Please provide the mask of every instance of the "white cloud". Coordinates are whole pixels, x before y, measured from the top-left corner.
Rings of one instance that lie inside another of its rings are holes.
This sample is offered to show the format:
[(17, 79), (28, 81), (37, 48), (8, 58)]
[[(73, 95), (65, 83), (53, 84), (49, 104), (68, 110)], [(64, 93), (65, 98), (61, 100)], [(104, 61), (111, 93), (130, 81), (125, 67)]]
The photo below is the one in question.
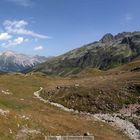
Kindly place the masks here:
[(36, 51), (43, 50), (45, 48), (42, 46), (37, 46), (33, 49)]
[(13, 43), (14, 45), (18, 45), (22, 43), (23, 43), (24, 39), (23, 37), (19, 37), (15, 39), (14, 38), (13, 42), (10, 43)]
[(12, 38), (13, 37), (6, 32), (3, 33), (0, 33), (0, 41), (3, 41), (8, 40)]
[(27, 29), (26, 27), (28, 24), (29, 23), (24, 20), (17, 20), (19, 21), (15, 20), (14, 21), (8, 20), (6, 20), (3, 24), (5, 28), (5, 29), (8, 33), (17, 34), (27, 35), (43, 39), (45, 39), (50, 38), (48, 36), (36, 33), (33, 31)]
[(21, 6), (28, 7), (32, 5), (33, 4), (32, 0), (8, 0), (6, 1), (11, 2)]
[(22, 37), (17, 37), (19, 38), (16, 38), (12, 40), (8, 40), (8, 42), (7, 43), (3, 43), (2, 46), (3, 47), (7, 48), (16, 46), (21, 44), (27, 41), (27, 40)]

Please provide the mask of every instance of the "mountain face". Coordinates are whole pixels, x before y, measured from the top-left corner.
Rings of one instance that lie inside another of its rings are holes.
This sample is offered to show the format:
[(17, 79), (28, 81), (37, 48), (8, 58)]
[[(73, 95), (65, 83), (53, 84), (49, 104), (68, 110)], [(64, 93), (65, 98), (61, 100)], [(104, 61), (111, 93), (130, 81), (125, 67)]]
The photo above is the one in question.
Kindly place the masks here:
[(47, 73), (61, 75), (65, 75), (73, 73), (77, 73), (82, 70), (86, 68), (97, 68), (103, 70), (105, 70), (128, 62), (140, 55), (140, 32), (124, 32), (118, 34), (114, 36), (113, 35), (109, 33), (105, 35), (98, 41), (82, 46), (81, 48), (75, 49), (69, 52), (57, 57), (51, 59), (42, 64), (39, 65), (33, 68), (34, 71), (41, 71)]
[(46, 61), (46, 58), (45, 57), (35, 56), (34, 57), (23, 54), (18, 54), (12, 51), (7, 51), (1, 54), (0, 55), (0, 71), (3, 72), (21, 72), (27, 69), (31, 68), (36, 65), (45, 61)]

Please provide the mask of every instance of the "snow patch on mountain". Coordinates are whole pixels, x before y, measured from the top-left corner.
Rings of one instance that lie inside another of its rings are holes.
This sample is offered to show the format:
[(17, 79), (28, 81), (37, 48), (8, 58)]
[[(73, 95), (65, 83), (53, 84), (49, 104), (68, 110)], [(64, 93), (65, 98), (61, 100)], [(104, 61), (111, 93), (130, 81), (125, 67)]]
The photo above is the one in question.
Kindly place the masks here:
[(32, 56), (23, 54), (19, 54), (12, 51), (7, 51), (5, 52), (0, 54), (0, 70), (6, 72), (19, 72), (31, 67), (32, 67), (40, 63), (42, 63), (46, 61), (46, 57), (38, 56)]

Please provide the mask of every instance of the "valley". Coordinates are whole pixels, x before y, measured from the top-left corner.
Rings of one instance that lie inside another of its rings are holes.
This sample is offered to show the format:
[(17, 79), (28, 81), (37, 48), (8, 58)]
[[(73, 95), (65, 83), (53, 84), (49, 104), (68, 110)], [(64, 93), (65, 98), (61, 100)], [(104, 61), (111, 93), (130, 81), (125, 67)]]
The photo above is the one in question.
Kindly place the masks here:
[(140, 140), (140, 59), (139, 54), (140, 36), (140, 32), (124, 32), (116, 35), (106, 34), (102, 39), (97, 42), (85, 45), (80, 48), (70, 51), (62, 55), (55, 57), (47, 57), (36, 56), (32, 57), (27, 55), (17, 53), (10, 51), (5, 52), (0, 55), (1, 68), (0, 81), (0, 140), (44, 140), (45, 136), (64, 135), (83, 136), (86, 132), (94, 136), (96, 140)]
[[(18, 74), (4, 74), (0, 75), (0, 91), (1, 89), (0, 98), (0, 121), (1, 125), (0, 134), (1, 140), (21, 140), (19, 139), (43, 140), (45, 136), (52, 135), (82, 135), (87, 132), (95, 136), (96, 140), (129, 140), (129, 137), (117, 126), (111, 126), (108, 122), (109, 120), (103, 122), (95, 117), (92, 117), (78, 112), (89, 112), (93, 114), (102, 113), (107, 113), (112, 114), (113, 112), (117, 112), (126, 105), (139, 103), (139, 87), (140, 82), (139, 71), (130, 71), (134, 68), (139, 67), (139, 59), (128, 64), (106, 71), (96, 71), (96, 74), (94, 69), (86, 70), (76, 75), (72, 75), (67, 77), (49, 76), (40, 72), (24, 74), (16, 73)], [(75, 112), (69, 112), (65, 111), (60, 108), (50, 104), (42, 102), (34, 96), (34, 92), (39, 90), (43, 86), (40, 96), (50, 101), (64, 105), (65, 107), (72, 108), (79, 111)], [(134, 121), (133, 116), (130, 117), (126, 115), (127, 119)], [(139, 115), (139, 109), (132, 113)], [(125, 96), (118, 92), (124, 90)], [(130, 90), (127, 87), (127, 85), (131, 86)], [(86, 77), (81, 73), (86, 73)], [(117, 102), (117, 98), (122, 102)], [(91, 103), (93, 100), (96, 104)], [(139, 119), (135, 119), (135, 121), (139, 121)], [(136, 127), (139, 129), (139, 126)], [(124, 104), (120, 103), (123, 102)]]
[(0, 140), (140, 140), (140, 13), (140, 0), (62, 0), (0, 0), (0, 68)]
[(51, 87), (56, 84), (56, 86), (59, 81), (64, 82), (69, 82), (66, 80), (59, 79), (54, 79), (44, 76), (29, 75), (25, 77), (24, 75), (0, 75), (0, 89), (5, 90), (10, 89), (8, 90), (14, 94), (10, 95), (1, 94), (0, 103), (0, 108), (4, 111), (9, 111), (4, 115), (0, 115), (0, 121), (1, 125), (0, 134), (1, 140), (30, 139), (36, 140), (41, 139), (43, 140), (45, 135), (63, 135), (67, 134), (72, 135), (82, 135), (87, 131), (95, 136), (97, 140), (104, 140), (108, 139), (113, 140), (122, 139), (127, 140), (128, 138), (119, 131), (104, 123), (90, 119), (86, 118), (86, 116), (73, 113), (66, 112), (59, 109), (48, 104), (47, 105), (40, 101), (34, 97), (33, 92), (39, 89), (40, 86), (47, 87)]

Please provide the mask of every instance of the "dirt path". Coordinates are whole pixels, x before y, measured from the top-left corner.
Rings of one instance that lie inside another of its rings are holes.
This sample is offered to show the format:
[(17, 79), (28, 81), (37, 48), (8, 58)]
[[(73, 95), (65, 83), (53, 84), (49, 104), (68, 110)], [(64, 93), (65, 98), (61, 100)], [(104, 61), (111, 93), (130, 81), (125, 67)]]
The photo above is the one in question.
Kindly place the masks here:
[[(93, 118), (96, 119), (106, 123), (110, 124), (115, 127), (119, 128), (122, 132), (129, 136), (132, 140), (140, 140), (140, 131), (137, 129), (136, 128), (132, 123), (126, 120), (122, 119), (121, 120), (121, 116), (122, 114), (95, 114), (94, 115), (92, 114), (80, 112), (82, 114), (84, 114), (91, 117), (95, 117)], [(41, 86), (39, 90), (34, 92), (34, 94), (36, 97), (37, 98), (41, 101), (45, 102), (43, 103), (48, 103), (61, 109), (68, 112), (72, 112), (79, 113), (78, 111), (71, 109), (67, 108), (60, 104), (51, 102), (42, 98), (41, 96), (40, 98), (40, 94), (43, 89)]]
[(40, 93), (43, 89), (41, 86), (40, 89), (38, 91), (34, 92), (34, 94), (36, 97), (37, 98), (41, 101), (45, 102), (43, 103), (48, 103), (59, 108), (60, 108), (65, 111), (70, 112), (74, 112), (74, 110), (73, 109), (69, 109), (60, 104), (51, 102), (42, 98), (41, 96), (40, 98)]

